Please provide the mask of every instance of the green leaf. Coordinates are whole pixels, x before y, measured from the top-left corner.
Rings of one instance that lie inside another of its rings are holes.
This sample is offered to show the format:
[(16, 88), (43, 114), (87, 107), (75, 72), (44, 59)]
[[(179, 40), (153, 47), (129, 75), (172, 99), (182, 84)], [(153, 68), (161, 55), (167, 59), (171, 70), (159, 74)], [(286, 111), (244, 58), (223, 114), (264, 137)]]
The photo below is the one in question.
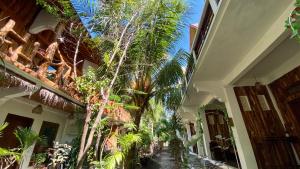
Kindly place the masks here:
[(141, 108), (139, 107), (134, 105), (124, 104), (124, 108), (128, 110), (138, 110)]
[(8, 123), (6, 121), (4, 124), (0, 125), (0, 138), (2, 136), (2, 132), (8, 125)]
[(112, 94), (110, 94), (109, 99), (110, 100), (117, 102), (121, 102), (121, 100), (122, 100), (120, 96)]
[(106, 52), (104, 55), (103, 59), (104, 63), (108, 66), (110, 60), (110, 56), (109, 53)]

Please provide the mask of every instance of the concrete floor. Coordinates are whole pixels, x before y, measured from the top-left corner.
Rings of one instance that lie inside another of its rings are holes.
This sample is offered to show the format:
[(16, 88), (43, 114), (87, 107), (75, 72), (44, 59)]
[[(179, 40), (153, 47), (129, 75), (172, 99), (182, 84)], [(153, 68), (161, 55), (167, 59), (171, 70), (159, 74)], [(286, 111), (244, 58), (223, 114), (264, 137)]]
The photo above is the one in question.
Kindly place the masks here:
[[(171, 155), (167, 148), (164, 148), (160, 153), (156, 154), (152, 160), (148, 162), (146, 167), (142, 168), (143, 169), (174, 169), (174, 160), (175, 160)], [(194, 155), (190, 154), (189, 157), (189, 165), (190, 169), (233, 169), (233, 168), (226, 166), (221, 163), (214, 162), (207, 159), (202, 159)]]

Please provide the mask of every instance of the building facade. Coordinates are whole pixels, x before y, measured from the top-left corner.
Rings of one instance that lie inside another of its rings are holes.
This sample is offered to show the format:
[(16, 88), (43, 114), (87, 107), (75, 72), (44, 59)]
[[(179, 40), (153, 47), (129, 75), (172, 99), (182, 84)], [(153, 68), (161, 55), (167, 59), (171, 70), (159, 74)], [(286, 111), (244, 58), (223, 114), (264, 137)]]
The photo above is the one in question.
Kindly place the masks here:
[[(188, 83), (184, 98), (181, 107), (178, 111), (186, 121), (194, 123), (200, 108), (216, 102), (224, 105), (225, 120), (230, 130), (236, 149), (240, 163), (240, 168), (247, 169), (271, 169), (275, 168), (282, 169), (293, 169), (299, 167), (300, 147), (299, 141), (300, 133), (299, 113), (300, 107), (300, 92), (299, 88), (300, 80), (300, 45), (296, 40), (291, 38), (291, 33), (285, 26), (285, 22), (295, 8), (293, 0), (266, 0), (262, 1), (236, 0), (206, 0), (203, 12), (193, 43), (191, 51), (195, 64), (190, 64), (186, 70)], [(203, 133), (203, 155), (212, 158), (213, 154), (212, 143), (217, 134), (211, 134), (215, 132), (224, 137), (226, 132), (219, 129), (221, 120), (207, 116), (207, 112), (212, 111), (216, 112), (221, 109), (211, 109), (200, 112), (201, 122)]]
[[(84, 109), (84, 105), (81, 99), (81, 95), (75, 90), (74, 66), (79, 77), (86, 71), (87, 67), (97, 65), (97, 59), (91, 57), (92, 51), (83, 43), (79, 44), (78, 60), (74, 62), (74, 57), (77, 39), (69, 36), (65, 30), (64, 26), (59, 19), (46, 12), (41, 6), (37, 5), (35, 0), (0, 0), (0, 54), (1, 58), (0, 65), (0, 125), (7, 121), (8, 125), (0, 139), (0, 147), (7, 148), (16, 148), (19, 144), (13, 133), (17, 127), (28, 127), (33, 131), (47, 137), (48, 146), (51, 147), (53, 142), (66, 143), (70, 143), (74, 137), (78, 136), (78, 129), (79, 125), (74, 117), (78, 109)], [(31, 155), (37, 148), (32, 147), (25, 158), (22, 168), (28, 168), (30, 164)], [(84, 116), (83, 113), (78, 116)]]

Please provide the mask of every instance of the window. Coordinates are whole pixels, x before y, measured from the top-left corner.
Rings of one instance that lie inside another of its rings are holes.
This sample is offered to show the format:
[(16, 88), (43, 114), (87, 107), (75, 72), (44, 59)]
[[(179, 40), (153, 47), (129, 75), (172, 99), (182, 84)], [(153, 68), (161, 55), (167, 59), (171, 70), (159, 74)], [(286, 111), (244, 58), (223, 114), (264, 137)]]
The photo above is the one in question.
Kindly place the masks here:
[(46, 137), (46, 145), (36, 145), (34, 152), (37, 153), (43, 152), (44, 151), (48, 148), (53, 146), (53, 142), (55, 141), (59, 126), (59, 124), (45, 121), (43, 121), (39, 134), (41, 136)]

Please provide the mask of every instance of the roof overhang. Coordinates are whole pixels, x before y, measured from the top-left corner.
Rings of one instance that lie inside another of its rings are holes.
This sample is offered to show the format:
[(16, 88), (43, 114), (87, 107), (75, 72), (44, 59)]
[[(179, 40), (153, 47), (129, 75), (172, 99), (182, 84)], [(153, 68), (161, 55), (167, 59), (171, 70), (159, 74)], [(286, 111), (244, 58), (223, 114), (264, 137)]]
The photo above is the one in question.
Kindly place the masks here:
[(255, 65), (263, 59), (290, 35), (284, 26), (285, 21), (294, 7), (294, 0), (275, 0), (263, 0), (265, 1), (257, 0), (252, 1), (246, 0), (233, 1), (227, 0), (222, 0), (218, 10), (215, 16), (197, 61), (194, 72), (188, 85), (186, 95), (182, 103), (182, 106), (196, 105), (200, 106), (206, 103), (208, 98), (212, 99), (215, 98), (225, 99), (222, 87), (232, 85)]

